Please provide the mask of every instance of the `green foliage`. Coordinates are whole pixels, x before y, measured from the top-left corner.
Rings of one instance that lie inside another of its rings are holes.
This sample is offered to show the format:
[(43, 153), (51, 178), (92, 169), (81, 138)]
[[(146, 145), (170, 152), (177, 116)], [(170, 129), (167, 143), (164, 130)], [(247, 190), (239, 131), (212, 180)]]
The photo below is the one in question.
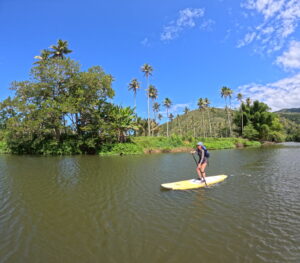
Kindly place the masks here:
[(0, 151), (1, 155), (3, 153), (10, 153), (10, 150), (7, 145), (6, 141), (2, 140), (1, 142), (0, 140)]
[(71, 52), (66, 41), (59, 40), (57, 46), (51, 45), (52, 50), (43, 50), (41, 56), (35, 57), (40, 60), (35, 62), (30, 74), (30, 80), (15, 82), (11, 86), (15, 93), (15, 97), (4, 100), (0, 105), (0, 129), (5, 130), (3, 139), (12, 153), (63, 154), (86, 153), (95, 153), (103, 143), (113, 143), (117, 141), (125, 141), (132, 131), (138, 128), (136, 124), (133, 110), (128, 107), (124, 108), (112, 104), (107, 101), (115, 96), (112, 87), (113, 76), (105, 73), (101, 67), (97, 66), (92, 67), (85, 71), (81, 71), (78, 63), (64, 56)]
[(184, 146), (184, 144), (182, 138), (179, 136), (173, 135), (169, 137), (136, 137), (132, 138), (133, 142), (141, 146), (142, 148), (147, 149), (170, 149), (176, 147)]
[(249, 125), (244, 126), (243, 131), (243, 135), (244, 137), (249, 139), (254, 140), (258, 139), (259, 135), (259, 132), (253, 127), (252, 123), (247, 124)]
[(227, 149), (234, 148), (237, 146), (242, 146), (249, 147), (247, 146), (255, 147), (259, 146), (262, 144), (256, 141), (250, 141), (247, 139), (239, 138), (229, 137), (227, 138), (193, 138), (190, 144), (191, 147), (196, 147), (196, 143), (200, 141), (203, 142), (208, 149)]
[[(254, 101), (252, 105), (249, 103), (246, 104), (242, 103), (240, 110), (236, 112), (234, 120), (237, 127), (238, 133), (246, 138), (256, 140), (267, 140), (279, 142), (285, 138), (283, 126), (280, 122), (279, 117), (275, 114), (268, 111), (269, 107), (265, 104), (258, 101)], [(241, 126), (243, 122), (243, 127)]]

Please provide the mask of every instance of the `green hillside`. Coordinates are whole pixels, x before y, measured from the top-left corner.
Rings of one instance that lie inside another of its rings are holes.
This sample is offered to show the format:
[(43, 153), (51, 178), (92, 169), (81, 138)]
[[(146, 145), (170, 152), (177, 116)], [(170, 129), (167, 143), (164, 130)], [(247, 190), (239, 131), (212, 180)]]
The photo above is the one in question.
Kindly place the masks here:
[[(194, 110), (182, 115), (177, 115), (173, 120), (169, 122), (169, 135), (175, 134), (184, 136), (201, 137), (227, 137), (229, 132), (227, 126), (227, 117), (225, 109), (215, 108), (210, 108), (205, 110)], [(167, 127), (166, 122), (159, 127), (159, 135), (166, 135)], [(230, 111), (233, 116), (234, 111)]]
[[(176, 135), (196, 137), (226, 137), (229, 135), (229, 131), (227, 119), (227, 115), (225, 109), (217, 108), (212, 108), (204, 110), (195, 110), (191, 111), (186, 114), (178, 115), (173, 120), (169, 122), (169, 135), (176, 134)], [(284, 130), (287, 136), (286, 139), (289, 141), (300, 141), (300, 109), (285, 109), (280, 111), (276, 112), (280, 118), (280, 122), (284, 125)], [(166, 135), (167, 125), (165, 123), (159, 126), (158, 134), (164, 136)], [(235, 110), (231, 110), (230, 112), (233, 120), (235, 114)], [(233, 135), (236, 136), (238, 135), (234, 132), (236, 127), (233, 123)]]
[(300, 124), (300, 108), (292, 108), (290, 109), (283, 109), (279, 111), (275, 112), (280, 116), (283, 117), (298, 124)]
[(290, 108), (288, 109), (282, 109), (276, 112), (279, 113), (300, 113), (300, 108)]

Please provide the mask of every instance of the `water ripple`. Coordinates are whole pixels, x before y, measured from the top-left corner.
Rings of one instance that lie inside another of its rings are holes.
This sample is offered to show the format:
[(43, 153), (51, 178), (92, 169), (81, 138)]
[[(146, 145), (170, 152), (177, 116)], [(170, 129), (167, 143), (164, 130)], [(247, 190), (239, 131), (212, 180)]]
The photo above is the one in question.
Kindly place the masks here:
[(6, 262), (135, 262), (222, 262), (226, 263), (239, 262), (298, 262), (300, 255), (300, 210), (299, 177), (300, 165), (298, 159), (300, 147), (281, 146), (273, 148), (213, 151), (212, 159), (207, 171), (208, 175), (221, 174), (231, 175), (226, 181), (208, 189), (203, 189), (188, 191), (164, 191), (159, 188), (161, 183), (187, 179), (196, 176), (193, 160), (188, 154), (169, 154), (142, 156), (110, 157), (87, 156), (63, 157), (42, 157), (0, 156), (0, 262)]

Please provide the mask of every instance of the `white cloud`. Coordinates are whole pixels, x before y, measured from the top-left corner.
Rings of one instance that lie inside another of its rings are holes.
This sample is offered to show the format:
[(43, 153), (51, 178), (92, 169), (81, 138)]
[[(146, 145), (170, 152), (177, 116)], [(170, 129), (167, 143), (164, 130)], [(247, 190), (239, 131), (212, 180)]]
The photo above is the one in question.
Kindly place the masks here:
[(163, 31), (160, 36), (161, 40), (165, 41), (167, 40), (171, 40), (177, 37), (178, 37), (179, 33), (185, 29), (195, 27), (196, 23), (196, 19), (202, 17), (204, 14), (204, 9), (198, 8), (186, 8), (184, 9), (179, 11), (179, 15), (176, 21), (171, 21), (168, 25), (164, 27)]
[(294, 33), (299, 24), (300, 18), (300, 0), (246, 0), (242, 5), (246, 10), (254, 12), (254, 14), (259, 14), (263, 16), (262, 22), (254, 27), (250, 28), (249, 32), (245, 35), (243, 39), (238, 42), (238, 47), (242, 47), (247, 45), (251, 43), (257, 42), (259, 47), (255, 51), (266, 51), (269, 53), (280, 50), (284, 45), (289, 36)]
[(276, 64), (280, 65), (286, 69), (300, 69), (300, 42), (298, 41), (291, 41), (288, 51), (286, 51), (280, 56), (276, 59)]
[(200, 25), (200, 29), (204, 31), (212, 31), (213, 27), (213, 26), (215, 23), (215, 21), (211, 19), (210, 19), (203, 21), (204, 22)]
[(265, 20), (275, 15), (283, 6), (285, 2), (285, 0), (248, 0), (244, 5), (245, 7), (249, 9), (253, 9), (263, 14)]
[(285, 78), (276, 82), (263, 85), (264, 84), (258, 84), (254, 83), (245, 85), (238, 87), (238, 92), (242, 93), (245, 98), (250, 97), (251, 100), (257, 100), (261, 101), (265, 103), (274, 111), (279, 110), (285, 108), (300, 108), (300, 73), (291, 77)]
[(140, 42), (143, 46), (148, 47), (150, 46), (150, 43), (148, 38), (147, 37), (145, 38)]

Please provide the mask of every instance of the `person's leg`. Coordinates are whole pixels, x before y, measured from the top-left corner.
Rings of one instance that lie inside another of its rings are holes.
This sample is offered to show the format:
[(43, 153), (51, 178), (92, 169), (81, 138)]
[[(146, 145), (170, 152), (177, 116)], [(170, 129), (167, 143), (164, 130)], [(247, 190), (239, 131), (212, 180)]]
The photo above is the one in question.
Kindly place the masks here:
[(196, 170), (198, 175), (198, 178), (201, 179), (202, 178), (201, 173), (201, 165), (200, 162), (197, 166)]
[(207, 162), (205, 162), (201, 164), (200, 167), (200, 174), (201, 174), (203, 179), (205, 180), (206, 175), (205, 171), (206, 165), (207, 167)]

